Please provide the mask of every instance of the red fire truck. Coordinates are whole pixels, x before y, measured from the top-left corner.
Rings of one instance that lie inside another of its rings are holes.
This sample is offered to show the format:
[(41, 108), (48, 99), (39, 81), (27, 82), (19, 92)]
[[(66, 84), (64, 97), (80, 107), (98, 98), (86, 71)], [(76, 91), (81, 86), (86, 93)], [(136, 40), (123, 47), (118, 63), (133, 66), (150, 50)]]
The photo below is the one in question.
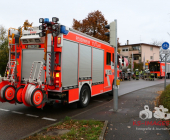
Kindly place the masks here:
[[(92, 97), (112, 90), (114, 78), (114, 48), (109, 45), (108, 43), (95, 38), (88, 35), (62, 25), (55, 24), (59, 31), (57, 35), (50, 32), (50, 30), (43, 33), (39, 29), (42, 27), (31, 27), (27, 30), (17, 30), (10, 28), (8, 32), (9, 42), (9, 60), (4, 77), (1, 77), (2, 82), (0, 84), (0, 102), (18, 103), (22, 103), (27, 106), (34, 106), (41, 109), (46, 103), (54, 102), (59, 103), (69, 103), (78, 102), (80, 107), (86, 107)], [(47, 22), (47, 19), (40, 19), (40, 23), (53, 24), (53, 22)], [(44, 34), (44, 37), (40, 37)], [(56, 21), (54, 17), (54, 22)]]
[[(149, 63), (149, 69), (150, 73), (154, 73), (155, 74), (155, 78), (158, 78), (156, 77), (161, 78), (165, 77), (165, 67), (165, 62), (157, 61), (152, 61), (150, 62)], [(166, 74), (168, 77), (169, 79), (170, 77), (170, 63), (166, 63), (166, 73), (168, 74)]]

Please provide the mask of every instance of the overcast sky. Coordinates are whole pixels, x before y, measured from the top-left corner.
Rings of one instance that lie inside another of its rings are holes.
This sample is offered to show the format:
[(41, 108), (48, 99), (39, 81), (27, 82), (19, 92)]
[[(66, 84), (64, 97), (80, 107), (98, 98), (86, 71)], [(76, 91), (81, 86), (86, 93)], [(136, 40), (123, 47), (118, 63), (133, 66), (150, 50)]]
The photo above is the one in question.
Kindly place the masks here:
[(130, 44), (141, 43), (151, 43), (155, 40), (160, 41), (166, 41), (170, 43), (170, 35), (166, 32), (170, 32), (170, 0), (26, 0), (1, 0), (0, 5), (1, 5), (0, 10), (0, 25), (4, 25), (7, 30), (10, 27), (17, 28), (22, 25), (27, 18), (31, 22), (33, 22), (33, 26), (39, 26), (39, 18), (49, 18), (50, 20), (54, 17), (58, 17), (61, 24), (65, 25), (71, 28), (73, 23), (73, 18), (80, 20), (84, 19), (89, 13), (97, 10), (101, 11), (105, 18), (109, 23), (117, 19), (118, 27), (118, 35), (121, 45), (124, 45), (128, 39)]

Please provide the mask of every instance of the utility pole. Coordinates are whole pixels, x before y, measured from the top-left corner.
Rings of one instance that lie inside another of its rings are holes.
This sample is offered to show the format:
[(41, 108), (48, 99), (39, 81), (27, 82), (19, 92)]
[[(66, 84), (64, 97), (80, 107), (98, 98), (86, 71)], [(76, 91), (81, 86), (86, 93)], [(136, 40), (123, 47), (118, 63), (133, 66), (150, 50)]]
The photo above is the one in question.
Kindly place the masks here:
[(153, 62), (154, 60), (154, 54), (156, 53), (153, 53)]
[(165, 73), (164, 86), (164, 91), (166, 88), (166, 58), (167, 60), (166, 55), (168, 54), (165, 54)]
[(114, 111), (117, 111), (118, 109), (118, 86), (116, 85), (117, 77), (117, 20), (114, 20), (115, 24), (114, 29), (115, 37), (114, 35), (115, 41), (114, 43), (116, 43), (112, 46), (114, 46), (115, 56), (115, 60), (114, 58), (115, 62), (113, 63), (115, 63), (114, 68), (114, 80), (115, 78), (114, 83), (114, 101), (113, 105), (114, 107)]
[(131, 66), (131, 71), (133, 74), (133, 53), (132, 51), (132, 55)]
[(117, 20), (114, 20), (114, 22), (111, 22), (110, 25), (106, 25), (105, 28), (110, 29), (110, 30), (111, 31), (104, 34), (110, 37), (110, 44), (113, 48), (114, 46), (114, 58), (115, 56), (114, 63), (114, 81), (113, 90), (114, 88), (113, 93), (114, 97), (113, 102), (113, 109), (110, 111), (118, 111), (118, 86), (117, 82), (118, 84), (117, 80), (118, 82), (117, 75)]

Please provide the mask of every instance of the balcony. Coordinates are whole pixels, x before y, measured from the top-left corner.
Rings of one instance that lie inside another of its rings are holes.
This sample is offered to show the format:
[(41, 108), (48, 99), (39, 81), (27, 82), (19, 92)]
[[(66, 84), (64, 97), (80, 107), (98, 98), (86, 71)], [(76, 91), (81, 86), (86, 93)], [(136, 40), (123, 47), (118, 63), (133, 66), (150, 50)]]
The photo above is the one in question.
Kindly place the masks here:
[(133, 54), (141, 54), (141, 51), (139, 50), (135, 50), (131, 51), (131, 55), (133, 51)]
[[(142, 54), (134, 54), (133, 57), (133, 62), (140, 63), (142, 62), (141, 55)], [(130, 57), (130, 61), (132, 58), (132, 54)]]
[(138, 49), (130, 47), (129, 50), (129, 51), (133, 51), (133, 54), (141, 54), (141, 50), (138, 50), (141, 48), (136, 48)]

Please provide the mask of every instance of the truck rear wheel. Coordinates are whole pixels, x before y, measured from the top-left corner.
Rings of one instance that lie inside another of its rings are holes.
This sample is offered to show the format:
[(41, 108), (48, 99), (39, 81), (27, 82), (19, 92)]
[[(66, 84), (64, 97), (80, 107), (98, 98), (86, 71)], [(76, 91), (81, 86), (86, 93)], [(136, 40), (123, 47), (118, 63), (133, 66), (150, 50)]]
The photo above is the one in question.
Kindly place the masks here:
[(90, 90), (88, 86), (86, 85), (84, 85), (81, 90), (80, 93), (79, 104), (78, 102), (79, 107), (83, 108), (87, 106), (89, 104), (90, 98)]

